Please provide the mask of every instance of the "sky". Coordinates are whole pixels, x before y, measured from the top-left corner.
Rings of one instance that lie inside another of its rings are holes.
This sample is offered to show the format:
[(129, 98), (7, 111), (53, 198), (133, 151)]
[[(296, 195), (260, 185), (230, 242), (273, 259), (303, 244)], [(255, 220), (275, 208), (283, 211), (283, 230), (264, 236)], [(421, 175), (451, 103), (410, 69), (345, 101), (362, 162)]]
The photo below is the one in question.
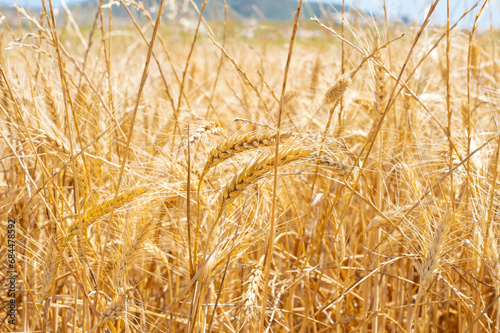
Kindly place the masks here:
[[(411, 19), (415, 18), (420, 22), (422, 22), (432, 1), (428, 0), (386, 0), (386, 5), (392, 18), (400, 18), (405, 16)], [(479, 27), (488, 27), (490, 24), (490, 11), (492, 20), (494, 26), (500, 27), (500, 4), (498, 0), (489, 0), (479, 20)], [(450, 23), (453, 24), (459, 19), (466, 10), (474, 6), (479, 0), (449, 0), (450, 6)], [(345, 0), (345, 5), (351, 5), (357, 8), (361, 8), (368, 12), (372, 11), (375, 14), (383, 14), (383, 0)], [(433, 12), (434, 23), (441, 24), (446, 24), (447, 0), (441, 0), (438, 4), (434, 13)], [(474, 21), (475, 15), (483, 4), (485, 0), (480, 0), (478, 7), (463, 20), (461, 27), (472, 27)], [(324, 0), (324, 2), (330, 2), (336, 4), (341, 4), (341, 0)]]

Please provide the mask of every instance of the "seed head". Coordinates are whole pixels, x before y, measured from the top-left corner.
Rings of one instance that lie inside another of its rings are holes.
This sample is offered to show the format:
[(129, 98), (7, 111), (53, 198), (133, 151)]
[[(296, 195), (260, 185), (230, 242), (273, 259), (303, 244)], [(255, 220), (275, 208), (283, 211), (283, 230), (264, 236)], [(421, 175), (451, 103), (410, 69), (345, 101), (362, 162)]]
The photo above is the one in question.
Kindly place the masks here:
[(352, 80), (348, 74), (343, 74), (327, 91), (325, 94), (324, 103), (325, 104), (331, 104), (335, 102), (342, 97), (345, 92), (347, 88), (352, 82)]

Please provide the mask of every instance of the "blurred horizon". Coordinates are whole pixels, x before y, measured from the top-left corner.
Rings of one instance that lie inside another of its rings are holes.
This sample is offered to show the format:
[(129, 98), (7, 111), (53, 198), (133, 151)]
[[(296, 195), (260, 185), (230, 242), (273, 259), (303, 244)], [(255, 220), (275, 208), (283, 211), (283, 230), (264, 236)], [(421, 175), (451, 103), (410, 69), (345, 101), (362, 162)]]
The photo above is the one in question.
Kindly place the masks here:
[[(383, 17), (384, 13), (383, 6), (385, 2), (389, 19), (391, 21), (417, 22), (421, 23), (425, 17), (432, 0), (415, 1), (411, 2), (404, 0), (345, 0), (345, 6), (364, 13), (378, 17)], [(460, 28), (471, 28), (476, 14), (484, 3), (484, 0), (450, 0), (450, 24), (454, 24), (462, 15), (465, 11), (471, 8), (474, 4), (479, 3), (479, 5), (460, 22)], [(496, 27), (500, 27), (500, 6), (497, 0), (489, 0), (479, 20), (479, 27), (485, 28), (491, 24)], [(432, 18), (431, 24), (436, 25), (442, 25), (446, 24), (446, 0), (441, 0), (438, 4)], [(0, 6), (11, 6), (17, 2), (19, 7), (28, 7), (33, 9), (37, 9), (41, 8), (41, 0), (0, 0)], [(304, 4), (316, 5), (320, 3), (327, 8), (331, 8), (333, 12), (338, 11), (342, 4), (342, 0), (305, 0)], [(54, 8), (62, 8), (62, 1), (63, 1), (70, 7), (80, 4), (91, 3), (96, 4), (99, 0), (52, 0)], [(266, 6), (274, 8), (278, 11), (280, 6), (293, 6), (293, 1), (288, 0), (270, 0), (265, 2)], [(246, 7), (251, 8), (253, 16), (261, 17), (253, 4), (259, 2), (255, 0), (246, 0)], [(166, 0), (165, 5), (172, 5), (175, 1), (174, 7), (180, 6), (187, 0)], [(233, 0), (234, 6), (240, 6), (241, 1)], [(277, 20), (273, 17), (264, 17), (270, 20)], [(278, 20), (285, 20), (282, 14)], [(244, 15), (240, 19), (249, 18)], [(45, 1), (48, 6), (48, 0)]]

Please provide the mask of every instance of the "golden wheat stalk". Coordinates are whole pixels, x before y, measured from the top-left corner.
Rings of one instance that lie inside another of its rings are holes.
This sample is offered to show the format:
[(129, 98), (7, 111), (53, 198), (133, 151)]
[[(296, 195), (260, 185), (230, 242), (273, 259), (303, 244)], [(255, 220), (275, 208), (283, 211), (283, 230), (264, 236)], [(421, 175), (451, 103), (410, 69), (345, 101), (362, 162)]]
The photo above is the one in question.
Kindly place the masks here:
[(194, 133), (189, 136), (188, 140), (188, 144), (192, 145), (194, 144), (202, 138), (209, 135), (224, 136), (226, 135), (226, 131), (224, 125), (220, 122), (218, 122), (212, 121), (202, 125), (195, 130)]
[(247, 279), (246, 283), (246, 289), (242, 297), (241, 317), (243, 317), (239, 319), (242, 320), (241, 328), (242, 328), (248, 325), (251, 329), (255, 329), (255, 322), (258, 317), (260, 313), (260, 307), (261, 291), (263, 280), (263, 276), (264, 262), (265, 256), (262, 256), (260, 260), (253, 266), (250, 274)]
[(49, 296), (54, 284), (55, 279), (57, 275), (58, 268), (60, 260), (59, 255), (57, 250), (53, 244), (53, 241), (49, 240), (47, 250), (46, 248), (45, 256), (42, 267), (42, 279), (41, 294), (41, 298), (44, 299)]
[(378, 53), (374, 56), (375, 62), (375, 66), (374, 64), (375, 70), (375, 84), (374, 95), (375, 99), (374, 108), (376, 114), (380, 116), (384, 111), (389, 93), (390, 88), (388, 84), (386, 71), (382, 66), (377, 63), (382, 63), (380, 52), (376, 52)]
[(322, 68), (321, 59), (320, 55), (318, 54), (315, 61), (314, 66), (312, 70), (310, 82), (309, 87), (309, 91), (311, 98), (312, 99), (313, 99), (316, 93), (317, 88), (319, 79), (319, 74)]
[[(276, 141), (277, 133), (251, 133), (243, 135), (239, 135), (229, 139), (212, 150), (203, 169), (202, 176), (206, 174), (209, 170), (226, 160), (238, 154), (254, 149), (274, 146)], [(291, 137), (293, 133), (283, 133), (279, 135), (281, 140), (285, 140)]]
[(233, 178), (224, 188), (219, 198), (219, 208), (216, 220), (216, 222), (223, 212), (241, 193), (258, 179), (272, 170), (275, 164), (279, 167), (308, 156), (311, 152), (303, 147), (296, 148), (285, 148), (279, 152), (277, 161), (275, 158), (275, 153), (271, 152), (267, 154), (259, 156), (255, 161), (236, 174)]
[[(83, 223), (82, 228), (85, 228), (89, 226), (98, 219), (110, 213), (113, 208), (114, 199), (115, 195), (112, 195), (90, 206), (83, 214)], [(144, 194), (150, 189), (150, 185), (137, 185), (124, 190), (116, 196), (116, 202), (115, 209), (118, 210)], [(78, 222), (77, 220), (70, 229), (67, 239), (71, 239), (79, 230)]]
[(116, 278), (119, 287), (125, 287), (128, 277), (128, 272), (134, 263), (137, 257), (144, 249), (144, 245), (147, 240), (153, 225), (152, 221), (148, 219), (144, 219), (143, 221), (134, 221), (133, 226), (132, 221), (126, 220), (125, 222), (122, 243), (119, 247), (119, 249), (116, 260), (117, 260), (116, 271)]
[(421, 299), (425, 288), (429, 282), (436, 268), (442, 253), (442, 249), (444, 246), (448, 232), (453, 220), (453, 214), (447, 213), (444, 217), (440, 219), (439, 223), (435, 231), (431, 242), (425, 255), (424, 260), (419, 269), (420, 280), (421, 279), (413, 309), (407, 323), (407, 332), (412, 332), (412, 325)]
[(321, 155), (314, 153), (310, 154), (310, 158), (315, 164), (326, 167), (331, 168), (341, 173), (344, 173), (351, 170), (350, 166), (346, 165), (340, 161), (334, 156), (325, 155), (324, 151)]

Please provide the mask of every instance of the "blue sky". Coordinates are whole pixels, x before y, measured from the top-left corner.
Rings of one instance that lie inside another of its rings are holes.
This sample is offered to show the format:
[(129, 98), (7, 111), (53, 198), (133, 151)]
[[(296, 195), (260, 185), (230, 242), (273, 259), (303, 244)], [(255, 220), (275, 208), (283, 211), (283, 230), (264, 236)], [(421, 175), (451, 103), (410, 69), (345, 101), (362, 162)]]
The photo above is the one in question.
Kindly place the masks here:
[[(405, 16), (411, 19), (416, 18), (422, 21), (427, 12), (426, 10), (433, 1), (429, 0), (386, 0), (386, 4), (392, 17), (399, 18)], [(491, 12), (492, 21), (495, 26), (500, 26), (500, 3), (496, 0), (488, 0), (488, 3), (480, 19), (480, 26), (485, 27), (489, 26), (490, 22), (490, 10)], [(463, 14), (465, 10), (472, 7), (478, 0), (449, 0), (450, 4), (450, 18), (452, 24)], [(376, 14), (383, 13), (382, 8), (383, 0), (345, 0), (345, 4), (364, 9), (366, 11), (371, 11)], [(434, 14), (434, 23), (446, 24), (446, 8), (447, 10), (446, 0), (441, 0), (438, 5)], [(470, 13), (463, 21), (462, 27), (471, 27), (474, 20), (475, 14), (483, 4), (483, 0), (481, 0), (479, 5), (474, 12)], [(326, 1), (336, 4), (340, 4), (342, 0)]]

